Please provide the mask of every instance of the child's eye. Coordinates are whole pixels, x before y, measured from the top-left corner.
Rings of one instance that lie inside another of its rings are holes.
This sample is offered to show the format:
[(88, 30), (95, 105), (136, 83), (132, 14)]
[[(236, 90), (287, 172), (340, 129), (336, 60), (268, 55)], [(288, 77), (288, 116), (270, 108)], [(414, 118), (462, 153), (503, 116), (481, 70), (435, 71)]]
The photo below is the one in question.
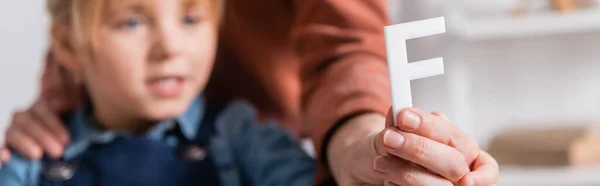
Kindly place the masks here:
[(137, 19), (132, 18), (127, 20), (126, 19), (125, 26), (129, 27), (134, 28), (140, 25), (141, 25), (141, 21)]
[(199, 21), (200, 23), (200, 19), (196, 17), (188, 15), (189, 16), (185, 16), (183, 20), (184, 24), (189, 25), (194, 25), (198, 23)]
[(119, 23), (119, 27), (124, 28), (136, 28), (143, 24), (143, 21), (137, 18), (129, 18), (124, 20)]

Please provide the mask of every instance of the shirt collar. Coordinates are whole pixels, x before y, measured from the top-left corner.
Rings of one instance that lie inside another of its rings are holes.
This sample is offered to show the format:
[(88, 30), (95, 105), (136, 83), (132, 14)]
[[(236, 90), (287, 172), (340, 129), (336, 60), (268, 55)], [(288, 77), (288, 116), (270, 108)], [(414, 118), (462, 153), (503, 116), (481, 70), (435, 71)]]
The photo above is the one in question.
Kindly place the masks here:
[[(70, 159), (85, 151), (90, 144), (95, 143), (109, 143), (118, 137), (123, 135), (116, 132), (102, 129), (95, 126), (90, 119), (91, 109), (91, 105), (84, 105), (75, 110), (75, 112), (69, 117), (67, 122), (69, 127), (69, 131), (72, 137), (72, 141), (65, 151), (63, 157), (66, 159)], [(204, 100), (202, 96), (198, 96), (188, 107), (186, 111), (179, 117), (172, 119), (161, 121), (150, 129), (146, 134), (149, 139), (160, 140), (164, 136), (165, 132), (172, 128), (174, 125), (178, 124), (182, 133), (188, 140), (192, 140), (195, 138), (202, 121), (203, 114), (205, 110)]]

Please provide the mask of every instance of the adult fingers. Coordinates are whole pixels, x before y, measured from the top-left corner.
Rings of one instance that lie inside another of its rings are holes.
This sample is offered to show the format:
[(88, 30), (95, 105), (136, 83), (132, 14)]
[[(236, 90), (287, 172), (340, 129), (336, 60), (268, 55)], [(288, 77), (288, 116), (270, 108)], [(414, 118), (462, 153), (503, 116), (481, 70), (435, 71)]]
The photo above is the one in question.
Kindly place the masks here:
[(459, 181), (463, 176), (469, 172), (469, 165), (465, 160), (464, 156), (454, 148), (415, 134), (400, 131), (393, 128), (389, 128), (379, 133), (379, 138), (375, 144), (375, 148), (379, 155), (389, 154), (419, 165), (448, 179), (454, 182)]
[(499, 168), (498, 164), (494, 158), (485, 151), (481, 151), (480, 154), (474, 162), (473, 165), (473, 171), (469, 173), (462, 178), (460, 182), (460, 186), (488, 186), (496, 184), (498, 180), (499, 176)]
[(373, 168), (378, 176), (383, 179), (388, 181), (384, 184), (390, 186), (397, 185), (408, 186), (425, 185), (448, 186), (454, 185), (449, 181), (424, 169), (413, 164), (398, 158), (389, 156), (385, 157), (379, 156), (374, 159)]
[[(54, 137), (58, 139), (61, 145), (66, 145), (69, 141), (69, 136), (67, 130), (65, 126), (62, 122), (59, 117), (59, 113), (53, 111), (48, 101), (44, 100), (40, 100), (35, 103), (32, 107), (29, 112), (31, 116), (35, 117), (35, 120), (40, 121), (37, 123), (44, 125), (49, 132), (52, 132)], [(23, 125), (28, 125), (28, 123), (23, 123)]]
[(437, 111), (433, 111), (435, 112), (431, 112), (431, 114), (439, 117), (451, 123), (452, 122), (444, 113)]
[(412, 133), (435, 141), (449, 146), (453, 147), (464, 155), (465, 160), (470, 164), (478, 155), (479, 151), (479, 147), (476, 141), (454, 126), (446, 116), (440, 113), (429, 113), (417, 108), (404, 108), (398, 115), (398, 128), (403, 131)]
[(38, 160), (42, 158), (43, 152), (42, 147), (35, 142), (36, 141), (19, 130), (13, 127), (9, 127), (6, 133), (6, 143), (9, 145), (21, 154), (28, 158), (34, 160)]
[[(25, 112), (26, 113), (19, 113), (15, 114), (14, 119), (14, 124), (13, 128), (10, 132), (19, 134), (16, 137), (26, 138), (30, 138), (34, 143), (35, 141), (37, 147), (39, 147), (51, 157), (59, 157), (62, 155), (63, 149), (64, 144), (45, 126), (39, 122), (29, 113)], [(19, 149), (18, 147), (21, 146), (32, 145), (27, 143), (21, 143), (21, 141), (13, 139), (7, 139), (9, 145), (14, 148)], [(14, 135), (9, 135), (8, 138), (14, 137)], [(18, 136), (20, 135), (27, 135), (25, 136)]]
[(9, 149), (4, 147), (3, 147), (1, 148), (0, 149), (0, 164), (6, 164), (10, 161), (11, 155), (11, 153)]

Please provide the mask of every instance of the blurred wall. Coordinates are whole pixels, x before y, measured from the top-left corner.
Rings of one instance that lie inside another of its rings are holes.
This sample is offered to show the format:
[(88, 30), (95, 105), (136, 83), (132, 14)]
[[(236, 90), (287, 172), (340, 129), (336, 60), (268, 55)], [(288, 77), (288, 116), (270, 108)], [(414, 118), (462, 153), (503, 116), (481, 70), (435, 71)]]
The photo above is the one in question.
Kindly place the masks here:
[[(414, 105), (429, 110), (440, 110), (447, 113), (458, 126), (478, 140), (484, 147), (493, 134), (508, 128), (523, 127), (544, 127), (556, 125), (561, 126), (592, 124), (600, 120), (600, 32), (587, 32), (556, 35), (480, 41), (467, 41), (455, 36), (450, 32), (442, 35), (408, 41), (409, 61), (416, 61), (440, 56), (444, 57), (446, 73), (441, 76), (413, 81)], [(401, 22), (420, 20), (444, 15), (443, 4), (438, 0), (414, 1), (403, 0), (402, 7), (399, 11)]]
[[(45, 1), (41, 0), (34, 1), (0, 1), (0, 57), (0, 91), (0, 129), (3, 129), (13, 109), (22, 108), (30, 104), (31, 100), (37, 95), (39, 71), (42, 64), (41, 60), (47, 45), (47, 29), (44, 5)], [(4, 139), (3, 136), (0, 141)]]

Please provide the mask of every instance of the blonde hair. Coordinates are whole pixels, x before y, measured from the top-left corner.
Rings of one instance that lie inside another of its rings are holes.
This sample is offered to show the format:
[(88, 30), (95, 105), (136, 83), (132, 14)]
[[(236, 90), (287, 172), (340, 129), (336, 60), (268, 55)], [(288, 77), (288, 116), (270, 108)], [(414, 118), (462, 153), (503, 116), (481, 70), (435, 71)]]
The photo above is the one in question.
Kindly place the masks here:
[[(94, 47), (95, 41), (99, 38), (95, 37), (103, 20), (102, 19), (104, 7), (108, 0), (47, 0), (47, 9), (50, 14), (53, 27), (57, 24), (64, 24), (68, 25), (74, 37), (71, 43), (76, 45), (72, 47), (78, 47), (89, 48)], [(218, 23), (221, 19), (224, 6), (224, 0), (211, 0), (211, 20)]]
[(67, 25), (71, 32), (72, 36), (71, 44), (78, 48), (81, 47), (87, 48), (92, 47), (95, 42), (98, 29), (102, 20), (101, 17), (101, 13), (104, 0), (47, 0), (47, 6), (51, 19), (52, 27), (62, 24)]

